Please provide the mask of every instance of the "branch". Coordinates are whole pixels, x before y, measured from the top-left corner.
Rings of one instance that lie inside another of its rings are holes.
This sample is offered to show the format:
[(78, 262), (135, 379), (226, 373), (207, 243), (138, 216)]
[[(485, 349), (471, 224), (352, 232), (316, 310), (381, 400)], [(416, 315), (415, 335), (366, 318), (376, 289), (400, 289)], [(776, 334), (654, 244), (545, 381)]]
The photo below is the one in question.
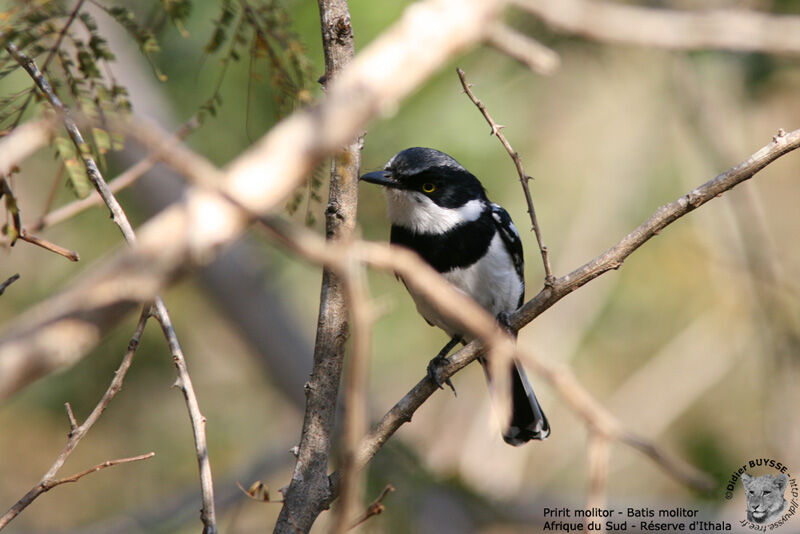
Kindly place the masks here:
[(395, 487), (391, 484), (388, 484), (383, 490), (376, 500), (369, 505), (363, 515), (350, 526), (350, 529), (353, 529), (366, 521), (372, 517), (380, 514), (384, 511), (386, 507), (382, 502), (389, 493), (395, 491)]
[(113, 460), (109, 460), (90, 468), (65, 478), (54, 480), (44, 480), (38, 484), (33, 488), (10, 509), (4, 516), (0, 517), (0, 529), (2, 529), (16, 516), (42, 494), (59, 485), (67, 483), (76, 482), (83, 477), (87, 475), (106, 468), (121, 464), (144, 460), (153, 457), (155, 453), (151, 452), (149, 453), (132, 457)]
[[(655, 214), (620, 241), (617, 245), (583, 266), (556, 280), (552, 287), (546, 287), (511, 317), (512, 326), (519, 330), (568, 294), (606, 272), (620, 267), (625, 258), (664, 228), (682, 216), (753, 176), (767, 165), (781, 156), (800, 147), (800, 129), (786, 134), (781, 129), (771, 142), (740, 164), (721, 174), (673, 202), (658, 209)], [(409, 422), (415, 412), (437, 389), (426, 377), (415, 386), (375, 425), (362, 442), (357, 463), (363, 468), (403, 423)], [(585, 421), (611, 417), (607, 412), (597, 412), (592, 400), (569, 372), (520, 352), (525, 362), (541, 375), (548, 379)], [(652, 444), (619, 429), (614, 434), (603, 432), (609, 439), (616, 439), (638, 450), (657, 462), (666, 471), (685, 483), (697, 487), (707, 487), (708, 479), (701, 477), (682, 463), (670, 460)], [(450, 357), (446, 366), (441, 372), (441, 378), (447, 378), (484, 353), (485, 349), (479, 341), (473, 341)], [(331, 475), (332, 493), (336, 495), (340, 474), (336, 472)], [(601, 425), (593, 424), (595, 428), (611, 428), (609, 420)]]
[(659, 207), (653, 215), (606, 252), (568, 274), (557, 279), (551, 288), (545, 288), (513, 315), (512, 326), (519, 328), (527, 324), (566, 295), (606, 272), (619, 268), (627, 257), (647, 241), (676, 220), (746, 180), (783, 155), (800, 147), (800, 129), (787, 133), (781, 128), (771, 142), (742, 162), (691, 191), (669, 204)]
[(21, 228), (19, 232), (19, 239), (26, 242), (33, 244), (51, 252), (62, 256), (74, 262), (78, 262), (80, 258), (78, 253), (55, 244), (45, 239), (29, 233), (25, 228)]
[[(203, 498), (201, 514), (205, 534), (213, 534), (217, 533), (213, 496), (213, 484), (205, 434), (205, 419), (200, 412), (186, 364), (185, 359), (172, 326), (168, 311), (161, 297), (155, 294), (153, 307), (154, 315), (161, 324), (169, 345), (178, 374), (178, 384), (184, 394), (193, 430)], [(22, 53), (13, 43), (9, 42), (6, 46), (6, 50), (25, 70), (53, 107), (61, 113), (64, 126), (84, 164), (89, 179), (110, 211), (113, 220), (120, 230), (128, 245), (133, 246), (136, 242), (136, 235), (124, 211), (103, 177), (86, 144), (78, 127), (37, 66), (34, 60)], [(150, 303), (145, 303), (142, 314), (151, 309)]]
[(75, 262), (79, 261), (79, 257), (78, 253), (55, 244), (49, 241), (31, 234), (22, 226), (20, 211), (15, 195), (9, 184), (8, 180), (4, 175), (0, 175), (0, 198), (5, 197), (6, 210), (11, 214), (13, 230), (6, 239), (9, 246), (14, 246), (18, 238), (29, 243), (30, 243), (67, 258), (68, 259)]
[[(450, 58), (482, 38), (488, 22), (497, 17), (500, 0), (477, 0), (466, 4), (456, 0), (429, 0), (411, 5), (400, 20), (366, 48), (328, 88), (325, 101), (313, 108), (297, 111), (274, 128), (246, 152), (234, 160), (217, 184), (252, 211), (264, 214), (278, 207), (323, 157), (336, 152), (358, 134), (368, 121), (394, 106)], [(16, 318), (0, 338), (0, 400), (38, 378), (77, 361), (98, 343), (101, 334), (107, 331), (136, 306), (151, 302), (159, 290), (216, 256), (220, 248), (239, 237), (250, 221), (224, 198), (194, 188), (183, 201), (159, 213), (140, 228), (136, 250), (120, 250), (98, 266), (90, 278), (85, 276), (56, 296)], [(71, 333), (69, 345), (61, 342), (66, 328)]]
[(589, 488), (586, 509), (605, 508), (607, 503), (606, 495), (608, 479), (610, 458), (610, 451), (609, 442), (607, 438), (596, 431), (590, 430), (588, 438), (587, 451), (587, 460), (589, 476)]
[[(352, 299), (362, 297), (351, 268), (323, 271), (318, 320), (311, 376), (306, 386), (306, 409), (296, 462), (291, 481), (284, 495), (284, 504), (275, 527), (275, 533), (293, 534), (299, 530), (306, 533), (323, 509), (327, 491), (327, 476), (346, 341), (349, 335), (347, 303), (352, 311), (354, 320), (362, 315), (353, 307)], [(360, 161), (360, 137), (354, 135), (335, 156), (331, 164), (329, 198), (326, 212), (326, 235), (330, 241), (349, 240), (355, 227)], [(354, 57), (353, 33), (347, 0), (318, 0), (325, 66), (323, 89), (327, 91)], [(349, 367), (344, 445), (341, 453), (344, 466), (352, 465), (353, 452), (366, 426), (364, 410), (357, 390), (364, 379), (366, 355), (362, 345), (354, 351)], [(334, 517), (334, 532), (343, 532), (351, 504), (357, 500), (358, 484), (357, 473), (349, 469), (342, 507)], [(369, 334), (359, 327), (357, 342), (369, 341)]]
[[(441, 375), (450, 377), (480, 356), (486, 353), (486, 345), (495, 352), (488, 358), (503, 361), (512, 354), (497, 353), (505, 347), (514, 346), (511, 338), (481, 306), (455, 289), (415, 254), (405, 249), (378, 243), (357, 242), (335, 245), (329, 244), (311, 232), (295, 227), (284, 221), (272, 219), (261, 220), (278, 239), (296, 253), (314, 262), (336, 266), (344, 258), (357, 258), (375, 268), (398, 274), (433, 306), (449, 320), (459, 321), (459, 329), (484, 342), (472, 342), (449, 358)], [(569, 370), (545, 362), (518, 346), (515, 354), (538, 374), (546, 379), (590, 429), (604, 439), (620, 441), (648, 454), (669, 474), (680, 481), (697, 489), (708, 490), (711, 484), (707, 476), (662, 452), (652, 443), (623, 429), (623, 425), (588, 393)], [(402, 424), (410, 421), (414, 413), (438, 388), (427, 375), (376, 424), (362, 442), (356, 460), (357, 469), (363, 468)], [(330, 476), (331, 491), (330, 500), (336, 498), (341, 482), (341, 473), (337, 471)]]
[(335, 515), (333, 533), (342, 534), (350, 528), (349, 523), (355, 509), (362, 500), (362, 483), (356, 461), (360, 441), (367, 430), (367, 384), (373, 323), (375, 317), (366, 285), (366, 275), (363, 264), (359, 263), (356, 258), (345, 259), (343, 274), (345, 282), (347, 302), (352, 317), (352, 348), (345, 374), (342, 442), (339, 465), (342, 472), (342, 488), (339, 505)]
[[(139, 344), (149, 316), (149, 312), (143, 312), (129, 343), (128, 348), (108, 388), (95, 407), (82, 425), (78, 426), (70, 405), (66, 403), (67, 413), (70, 425), (70, 430), (67, 444), (38, 484), (34, 487), (0, 518), (0, 530), (4, 527), (37, 498), (41, 494), (55, 486), (54, 477), (61, 468), (77, 445), (103, 413), (111, 401), (120, 390)], [(64, 479), (61, 483), (69, 480)]]
[(478, 100), (471, 90), (471, 85), (466, 80), (464, 71), (459, 68), (457, 72), (465, 93), (481, 112), (491, 128), (491, 134), (497, 137), (510, 156), (516, 168), (525, 197), (532, 225), (532, 229), (535, 234), (541, 255), (545, 273), (545, 286), (551, 286), (554, 280), (550, 263), (548, 250), (543, 241), (528, 183), (533, 178), (524, 172), (519, 154), (513, 149), (501, 131), (504, 127), (493, 120), (484, 104)]
[(560, 65), (560, 57), (556, 52), (528, 36), (521, 33), (502, 23), (496, 23), (491, 29), (486, 39), (487, 44), (501, 52), (521, 62), (534, 72), (545, 75), (552, 74)]
[(682, 50), (699, 49), (722, 49), (761, 52), (775, 54), (800, 54), (800, 16), (786, 15), (777, 16), (753, 11), (731, 10), (680, 11), (584, 0), (513, 0), (514, 4), (538, 17), (547, 24), (560, 31), (576, 34), (595, 40), (614, 43), (640, 45)]
[(18, 273), (13, 275), (6, 280), (4, 282), (0, 283), (0, 295), (3, 295), (6, 289), (13, 283), (21, 277)]

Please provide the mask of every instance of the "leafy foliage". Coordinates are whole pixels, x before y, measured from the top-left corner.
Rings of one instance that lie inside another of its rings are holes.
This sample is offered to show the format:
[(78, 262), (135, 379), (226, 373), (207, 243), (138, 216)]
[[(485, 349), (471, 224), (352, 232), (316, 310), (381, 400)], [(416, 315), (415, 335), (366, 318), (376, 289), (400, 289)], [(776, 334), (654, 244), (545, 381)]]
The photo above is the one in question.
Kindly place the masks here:
[[(167, 77), (159, 70), (155, 57), (160, 50), (156, 30), (163, 22), (170, 21), (182, 35), (187, 35), (186, 24), (192, 12), (192, 0), (154, 0), (134, 4), (120, 0), (56, 0), (45, 2), (11, 0), (9, 7), (0, 12), (0, 81), (18, 70), (19, 66), (5, 51), (6, 43), (13, 43), (24, 53), (35, 61), (66, 107), (91, 120), (93, 127), (85, 133), (89, 151), (103, 168), (107, 152), (122, 148), (122, 138), (105, 126), (111, 122), (123, 118), (132, 110), (127, 89), (116, 81), (112, 68), (115, 58), (91, 13), (84, 8), (89, 3), (101, 9), (122, 28), (136, 44), (160, 81), (167, 81)], [(211, 94), (197, 112), (198, 121), (217, 114), (222, 104), (221, 88), (230, 64), (248, 58), (252, 81), (264, 81), (255, 72), (255, 67), (262, 64), (267, 68), (278, 117), (288, 114), (295, 106), (310, 102), (311, 67), (299, 38), (293, 33), (288, 13), (277, 0), (219, 0), (219, 15), (213, 22), (213, 31), (203, 50), (203, 55), (220, 57), (221, 70)], [(0, 95), (0, 135), (14, 129), (29, 112), (33, 102), (36, 113), (46, 113), (50, 106), (27, 81), (29, 88)], [(75, 147), (63, 133), (55, 138), (54, 147), (70, 188), (79, 198), (91, 192), (91, 186), (77, 151), (88, 147)], [(288, 206), (293, 210), (305, 199), (317, 201), (321, 178), (316, 175)]]
[[(214, 23), (214, 29), (204, 49), (207, 55), (219, 54), (222, 67), (213, 93), (201, 107), (199, 117), (201, 121), (209, 115), (216, 116), (222, 103), (221, 89), (229, 64), (241, 61), (245, 54), (249, 55), (250, 78), (251, 82), (248, 92), (248, 104), (253, 82), (263, 81), (254, 68), (261, 64), (265, 65), (269, 73), (269, 84), (272, 89), (276, 119), (285, 116), (296, 107), (308, 104), (312, 99), (310, 88), (312, 81), (311, 66), (299, 37), (291, 30), (291, 20), (279, 1), (273, 0), (221, 0), (219, 14)], [(320, 190), (323, 183), (322, 173), (319, 169), (314, 172), (305, 185), (299, 187), (286, 205), (287, 212), (294, 214), (306, 200), (306, 224), (313, 225), (315, 221), (311, 204), (320, 202)]]

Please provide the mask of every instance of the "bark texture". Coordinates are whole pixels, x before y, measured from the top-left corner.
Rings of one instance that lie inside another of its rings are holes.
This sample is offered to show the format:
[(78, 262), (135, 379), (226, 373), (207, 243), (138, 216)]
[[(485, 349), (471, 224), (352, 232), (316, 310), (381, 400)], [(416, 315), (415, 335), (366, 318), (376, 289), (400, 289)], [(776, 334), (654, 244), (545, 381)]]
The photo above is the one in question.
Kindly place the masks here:
[[(329, 505), (331, 494), (328, 479), (329, 461), (334, 429), (338, 393), (343, 364), (345, 345), (349, 333), (347, 308), (342, 280), (326, 268), (323, 274), (312, 374), (305, 386), (306, 410), (296, 464), (290, 485), (284, 493), (285, 502), (275, 528), (275, 533), (307, 532), (320, 513)], [(334, 157), (331, 166), (329, 199), (325, 214), (327, 240), (343, 240), (351, 235), (355, 226), (358, 176), (360, 165), (360, 142), (358, 138)], [(346, 0), (318, 0), (326, 71), (321, 81), (324, 89), (354, 56), (353, 36), (348, 6)]]

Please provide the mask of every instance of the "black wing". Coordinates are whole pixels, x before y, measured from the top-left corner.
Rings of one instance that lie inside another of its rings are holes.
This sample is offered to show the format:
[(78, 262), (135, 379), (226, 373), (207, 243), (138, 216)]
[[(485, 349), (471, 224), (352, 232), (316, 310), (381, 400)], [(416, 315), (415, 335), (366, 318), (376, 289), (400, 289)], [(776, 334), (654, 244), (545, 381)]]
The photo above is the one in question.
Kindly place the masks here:
[(493, 221), (502, 240), (512, 258), (515, 270), (523, 282), (523, 291), (518, 306), (521, 306), (524, 299), (524, 260), (522, 244), (519, 234), (510, 216), (506, 210), (497, 204), (493, 203), (491, 205)]

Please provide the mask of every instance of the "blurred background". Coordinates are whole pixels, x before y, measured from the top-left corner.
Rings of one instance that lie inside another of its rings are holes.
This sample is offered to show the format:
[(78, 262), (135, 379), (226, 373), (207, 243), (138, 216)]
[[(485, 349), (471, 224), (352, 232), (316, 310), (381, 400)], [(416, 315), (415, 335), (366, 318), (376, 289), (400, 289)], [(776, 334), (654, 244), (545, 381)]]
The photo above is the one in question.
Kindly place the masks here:
[[(446, 151), (482, 180), (491, 199), (505, 206), (523, 233), (529, 299), (542, 287), (543, 274), (514, 165), (460, 85), (454, 68), (461, 67), (532, 175), (532, 193), (555, 274), (560, 277), (603, 252), (662, 206), (743, 160), (770, 141), (778, 130), (800, 128), (800, 63), (795, 57), (723, 52), (675, 52), (599, 43), (558, 34), (520, 11), (509, 10), (506, 21), (558, 51), (562, 67), (546, 78), (488, 47), (475, 48), (442, 69), (400, 107), (368, 127), (361, 171), (378, 170), (397, 150), (425, 145)], [(570, 366), (587, 389), (630, 428), (712, 475), (723, 487), (734, 470), (752, 458), (770, 457), (800, 470), (800, 216), (800, 154), (790, 153), (731, 192), (681, 219), (632, 255), (622, 266), (568, 296), (520, 332), (519, 342), (545, 359)], [(205, 271), (182, 281), (164, 294), (187, 358), (207, 427), (221, 532), (261, 532), (273, 526), (281, 505), (252, 502), (236, 488), (260, 479), (270, 486), (272, 499), (289, 480), (303, 415), (302, 386), (309, 371), (319, 299), (321, 271), (254, 234)], [(548, 440), (515, 449), (504, 444), (490, 408), (481, 370), (473, 364), (453, 378), (458, 394), (436, 393), (369, 464), (366, 498), (372, 501), (389, 482), (398, 489), (384, 500), (387, 510), (362, 527), (369, 532), (541, 532), (544, 505), (584, 506), (587, 490), (586, 429), (539, 377), (531, 377), (554, 431)], [(198, 528), (197, 466), (183, 397), (172, 386), (175, 374), (163, 337), (152, 320), (121, 392), (59, 473), (65, 476), (109, 459), (156, 451), (149, 461), (111, 468), (45, 494), (8, 527), (8, 532), (195, 532)], [(113, 74), (128, 88), (134, 111), (173, 130), (193, 116), (211, 96), (225, 67), (217, 111), (186, 142), (221, 167), (266, 132), (282, 111), (269, 84), (269, 70), (253, 68), (246, 57), (223, 66), (218, 55), (203, 53), (220, 11), (216, 2), (195, 2), (183, 28), (169, 23), (154, 27), (161, 50), (151, 56), (165, 81), (160, 80), (120, 27), (96, 10), (97, 21), (117, 58)], [(69, 401), (80, 421), (104, 393), (138, 319), (132, 316), (78, 365), (29, 386), (0, 407), (0, 507), (7, 509), (40, 479), (62, 448), (69, 428), (63, 405)], [(369, 390), (371, 416), (377, 420), (423, 376), (427, 362), (447, 340), (445, 334), (426, 325), (400, 283), (387, 274), (370, 273), (370, 292), (386, 311), (375, 326)], [(122, 243), (105, 210), (97, 207), (41, 234), (81, 254), (75, 264), (26, 243), (0, 250), (0, 279), (22, 274), (0, 299), (0, 324), (54, 293)], [(683, 487), (638, 453), (614, 444), (608, 490), (609, 506), (686, 506), (733, 522), (743, 518), (744, 496), (738, 487), (731, 502), (724, 499), (724, 489), (703, 496)], [(39, 216), (59, 166), (49, 149), (23, 163), (14, 185), (24, 220)], [(179, 181), (159, 166), (119, 199), (136, 225), (179, 194)], [(305, 49), (311, 81), (324, 74), (317, 5), (313, 2), (285, 1), (291, 30)], [(357, 52), (389, 26), (411, 2), (350, 1)], [(368, 240), (388, 240), (384, 198), (376, 187), (361, 187), (358, 230)], [(325, 204), (325, 183), (300, 190), (287, 217), (321, 231)], [(643, 2), (654, 7), (732, 7), (800, 14), (798, 2), (779, 1)], [(107, 176), (114, 177), (143, 154), (131, 141), (124, 152), (109, 156)], [(25, 88), (30, 83), (19, 72), (0, 81), (0, 95)], [(56, 188), (56, 206), (75, 198), (65, 186)], [(323, 513), (314, 530), (324, 532), (328, 514)], [(307, 89), (317, 99), (321, 90), (312, 82)]]

